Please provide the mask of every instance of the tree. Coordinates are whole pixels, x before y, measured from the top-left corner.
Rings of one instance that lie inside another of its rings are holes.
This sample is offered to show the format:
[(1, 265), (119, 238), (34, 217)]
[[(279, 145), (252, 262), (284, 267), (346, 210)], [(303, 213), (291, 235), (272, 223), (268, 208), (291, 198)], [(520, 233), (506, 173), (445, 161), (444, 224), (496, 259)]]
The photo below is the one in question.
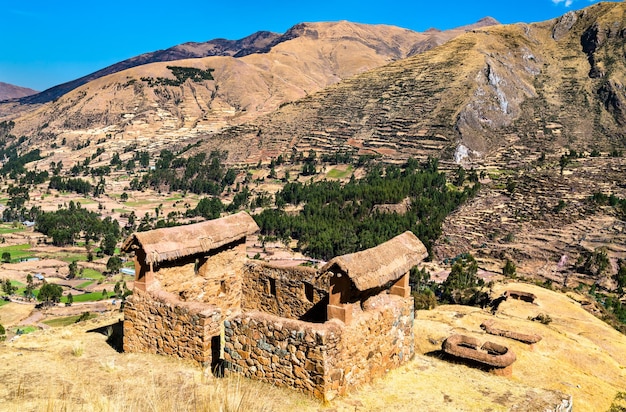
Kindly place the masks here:
[(624, 292), (624, 288), (626, 287), (626, 261), (620, 259), (619, 264), (619, 269), (617, 273), (614, 277), (617, 283), (617, 287), (618, 293), (622, 294), (623, 296)]
[(507, 277), (515, 278), (516, 276), (516, 265), (511, 260), (507, 259), (504, 267), (503, 268), (503, 275)]
[(67, 295), (67, 301), (66, 306), (71, 306), (73, 303), (73, 296), (71, 292)]
[(2, 258), (2, 262), (6, 263), (10, 263), (11, 261), (11, 253), (9, 252), (3, 252), (1, 258)]
[(111, 256), (115, 253), (115, 248), (117, 244), (117, 235), (113, 232), (109, 232), (104, 235), (104, 238), (101, 244), (101, 248), (104, 254)]
[(478, 284), (478, 279), (476, 276), (478, 267), (475, 258), (470, 254), (466, 254), (455, 262), (447, 279), (443, 283), (444, 288), (457, 289), (463, 289), (475, 286)]
[(478, 266), (476, 261), (471, 254), (464, 254), (459, 257), (453, 265), (450, 273), (447, 278), (441, 285), (441, 301), (446, 302), (470, 305), (485, 304), (488, 299), (488, 295), (477, 288), (485, 283), (477, 275)]
[(456, 177), (454, 182), (455, 186), (462, 186), (465, 181), (466, 177), (466, 173), (465, 169), (461, 166), (460, 165), (457, 169), (456, 173)]
[(1, 323), (0, 326), (0, 341), (2, 341), (6, 340), (6, 331), (3, 325)]
[(565, 155), (562, 155), (560, 158), (559, 162), (560, 170), (560, 174), (563, 175), (564, 170), (571, 161), (570, 157)]
[(112, 256), (108, 259), (107, 263), (106, 268), (107, 266), (107, 271), (112, 274), (119, 272), (122, 266), (122, 260), (117, 256)]
[(117, 298), (121, 298), (123, 295), (123, 293), (120, 280), (115, 284), (114, 289), (114, 293)]
[(2, 284), (2, 288), (3, 292), (7, 295), (11, 295), (18, 289), (16, 285), (15, 287), (8, 278), (4, 280)]
[(30, 302), (30, 300), (33, 296), (34, 284), (33, 278), (31, 274), (28, 274), (26, 279), (27, 281), (27, 285), (24, 291), (24, 295)]
[(410, 272), (410, 277), (409, 282), (412, 290), (419, 292), (424, 287), (428, 285), (431, 279), (430, 272), (425, 269), (420, 269), (416, 266), (416, 267), (412, 268)]
[(513, 194), (515, 191), (517, 184), (513, 179), (509, 178), (508, 177), (506, 184), (506, 190), (511, 194)]
[(63, 291), (60, 285), (52, 284), (45, 282), (40, 289), (37, 297), (39, 301), (46, 302), (52, 302), (56, 303), (60, 302)]
[(68, 265), (69, 271), (68, 278), (70, 279), (75, 279), (78, 273), (78, 268), (77, 261), (75, 260)]
[(108, 297), (108, 293), (106, 289), (107, 288), (103, 289), (102, 294), (102, 299), (107, 299)]

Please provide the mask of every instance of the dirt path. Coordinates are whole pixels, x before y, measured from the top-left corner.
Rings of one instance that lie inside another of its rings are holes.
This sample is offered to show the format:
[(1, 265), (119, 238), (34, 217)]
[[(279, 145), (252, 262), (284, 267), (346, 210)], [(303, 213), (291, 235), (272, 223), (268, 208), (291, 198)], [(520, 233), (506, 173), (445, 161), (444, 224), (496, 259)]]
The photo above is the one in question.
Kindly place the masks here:
[(20, 324), (25, 326), (29, 325), (33, 325), (38, 327), (42, 329), (46, 329), (50, 327), (49, 326), (41, 322), (41, 321), (45, 319), (45, 317), (43, 313), (37, 310), (36, 310), (31, 313), (31, 315), (21, 321)]

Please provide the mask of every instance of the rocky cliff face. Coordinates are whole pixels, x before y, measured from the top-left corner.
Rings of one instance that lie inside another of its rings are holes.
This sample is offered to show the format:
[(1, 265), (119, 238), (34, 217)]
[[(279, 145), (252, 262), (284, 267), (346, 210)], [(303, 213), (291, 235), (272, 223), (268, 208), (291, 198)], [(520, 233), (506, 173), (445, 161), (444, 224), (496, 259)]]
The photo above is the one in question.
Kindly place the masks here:
[[(501, 161), (513, 147), (517, 154), (515, 160), (538, 158), (542, 152), (557, 152), (567, 146), (580, 150), (607, 150), (624, 145), (623, 131), (626, 66), (623, 56), (624, 4), (606, 2), (549, 22), (526, 25), (497, 26), (471, 30), (453, 40), (423, 54), (389, 64), (344, 81), (285, 107), (244, 127), (231, 130), (219, 135), (219, 145), (238, 154), (237, 160), (245, 160), (259, 154), (269, 156), (292, 149), (344, 150), (381, 155), (393, 159), (433, 156), (467, 162)], [(241, 147), (241, 136), (250, 140), (250, 145), (262, 151)]]

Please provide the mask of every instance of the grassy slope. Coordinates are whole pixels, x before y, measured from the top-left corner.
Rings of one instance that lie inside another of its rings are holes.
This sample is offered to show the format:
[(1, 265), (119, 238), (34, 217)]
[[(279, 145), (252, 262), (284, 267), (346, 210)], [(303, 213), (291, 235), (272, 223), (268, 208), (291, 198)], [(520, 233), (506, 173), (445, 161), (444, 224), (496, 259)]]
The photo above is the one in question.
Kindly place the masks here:
[[(110, 314), (79, 324), (36, 332), (0, 346), (0, 380), (6, 383), (0, 390), (0, 400), (11, 409), (73, 408), (72, 402), (86, 402), (81, 406), (87, 410), (143, 410), (166, 411), (177, 405), (176, 410), (197, 410), (204, 406), (210, 411), (226, 397), (243, 402), (242, 410), (291, 410), (314, 411), (333, 409), (339, 411), (427, 410), (450, 411), (495, 410), (541, 410), (557, 404), (565, 395), (572, 395), (577, 411), (607, 410), (616, 392), (625, 390), (626, 374), (623, 355), (626, 351), (626, 338), (586, 312), (577, 303), (565, 296), (535, 286), (511, 284), (497, 287), (500, 294), (505, 288), (530, 291), (538, 296), (537, 305), (516, 301), (503, 302), (495, 318), (497, 324), (524, 332), (541, 334), (544, 338), (532, 348), (504, 338), (484, 334), (479, 325), (485, 319), (492, 317), (488, 312), (472, 307), (442, 306), (432, 311), (418, 311), (416, 319), (416, 345), (418, 354), (413, 361), (353, 393), (333, 401), (331, 405), (322, 405), (316, 400), (292, 391), (236, 378), (216, 380), (203, 374), (201, 369), (190, 363), (148, 354), (119, 354), (106, 344), (104, 335), (88, 331), (115, 323), (119, 314)], [(475, 336), (482, 341), (489, 340), (509, 345), (517, 355), (512, 377), (504, 378), (442, 360), (436, 355), (423, 355), (440, 349), (441, 341), (454, 332)], [(546, 326), (526, 319), (541, 312), (550, 314), (554, 322)]]
[[(626, 362), (622, 356), (626, 351), (626, 337), (585, 311), (580, 304), (566, 296), (536, 286), (523, 284), (496, 285), (498, 295), (507, 290), (519, 290), (531, 292), (537, 296), (536, 305), (510, 299), (501, 305), (495, 317), (480, 309), (455, 306), (442, 306), (433, 311), (418, 311), (416, 324), (419, 350), (425, 352), (439, 349), (441, 341), (452, 333), (460, 333), (476, 337), (482, 341), (488, 340), (509, 346), (517, 355), (517, 360), (514, 364), (512, 380), (535, 387), (559, 391), (573, 396), (575, 410), (607, 410), (617, 392), (626, 390)], [(536, 333), (544, 338), (532, 347), (504, 338), (485, 334), (479, 327), (483, 320), (493, 318), (498, 326), (523, 333)], [(549, 325), (529, 321), (528, 316), (533, 317), (540, 313), (548, 314), (553, 320)]]

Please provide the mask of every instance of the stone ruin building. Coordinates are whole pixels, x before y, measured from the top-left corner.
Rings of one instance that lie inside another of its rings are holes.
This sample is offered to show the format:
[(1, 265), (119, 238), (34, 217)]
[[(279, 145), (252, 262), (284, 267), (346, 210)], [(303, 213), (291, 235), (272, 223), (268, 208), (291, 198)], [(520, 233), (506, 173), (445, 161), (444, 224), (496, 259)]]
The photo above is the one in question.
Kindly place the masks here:
[(298, 389), (328, 400), (389, 371), (414, 357), (414, 306), (408, 282), (410, 269), (427, 257), (426, 249), (413, 233), (406, 232), (372, 249), (334, 258), (319, 270), (302, 266), (285, 268), (246, 258), (246, 238), (260, 230), (248, 213), (241, 213), (206, 222), (133, 234), (123, 244), (122, 251), (135, 253), (135, 288), (124, 309), (124, 351), (170, 355), (193, 360), (217, 370), (231, 370), (251, 378)]

